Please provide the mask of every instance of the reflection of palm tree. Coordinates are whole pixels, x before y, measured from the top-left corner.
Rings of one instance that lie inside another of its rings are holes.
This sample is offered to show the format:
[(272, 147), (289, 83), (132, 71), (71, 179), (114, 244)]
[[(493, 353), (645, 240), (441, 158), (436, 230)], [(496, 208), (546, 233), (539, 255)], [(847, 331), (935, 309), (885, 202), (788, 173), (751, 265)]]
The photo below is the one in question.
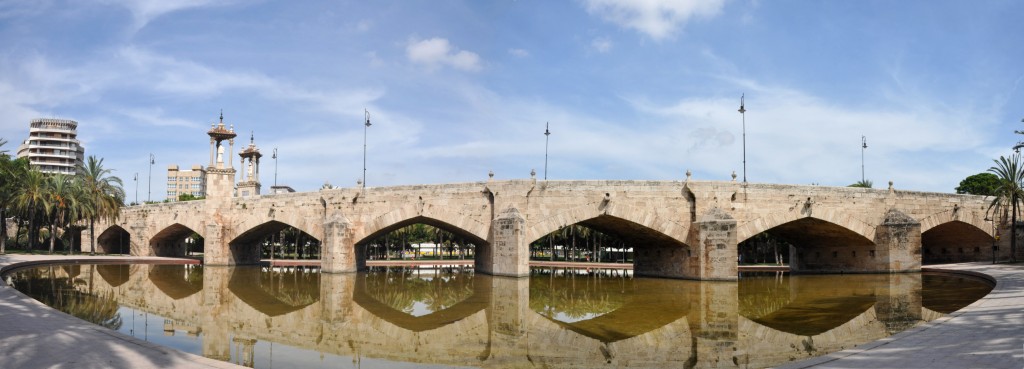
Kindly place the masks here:
[[(119, 305), (112, 293), (108, 294), (92, 295), (86, 292), (80, 291), (76, 288), (76, 281), (66, 277), (58, 277), (53, 267), (38, 268), (20, 271), (11, 275), (12, 287), (41, 302), (58, 310), (92, 323), (112, 329), (120, 328), (122, 321), (118, 311)], [(45, 286), (50, 288), (41, 288)]]
[(414, 275), (413, 268), (395, 267), (388, 267), (374, 270), (367, 274), (366, 287), (367, 294), (376, 300), (396, 310), (409, 314), (413, 314), (416, 302), (422, 303), (431, 312), (441, 311), (451, 307), (469, 298), (473, 292), (473, 282), (472, 273), (463, 268), (444, 268), (436, 271), (434, 277), (428, 280), (418, 275)]
[[(530, 284), (530, 308), (540, 314), (553, 319), (560, 314), (575, 320), (601, 315), (615, 310), (624, 305), (627, 298), (627, 291), (609, 288), (602, 283), (601, 279), (608, 278), (599, 272), (579, 277), (581, 281), (576, 281), (577, 277), (564, 275), (558, 276), (552, 271), (550, 275), (544, 276), (538, 273)], [(547, 277), (547, 281), (541, 282), (540, 277)]]

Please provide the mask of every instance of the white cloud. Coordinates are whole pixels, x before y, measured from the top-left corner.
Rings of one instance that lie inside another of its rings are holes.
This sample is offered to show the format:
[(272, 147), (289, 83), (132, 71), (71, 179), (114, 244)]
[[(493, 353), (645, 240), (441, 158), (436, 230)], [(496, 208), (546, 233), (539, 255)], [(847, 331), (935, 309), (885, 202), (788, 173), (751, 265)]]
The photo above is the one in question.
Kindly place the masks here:
[(519, 58), (524, 58), (529, 56), (530, 54), (528, 50), (518, 48), (508, 49), (508, 53), (513, 56)]
[(455, 51), (447, 39), (441, 38), (433, 38), (425, 40), (410, 42), (406, 49), (407, 56), (411, 62), (422, 64), (432, 68), (444, 65), (450, 66), (454, 68), (469, 71), (477, 71), (481, 69), (480, 60), (479, 56), (475, 53), (463, 50)]
[(357, 23), (356, 28), (357, 32), (366, 32), (370, 30), (373, 26), (375, 24), (370, 20), (362, 20)]
[(646, 34), (656, 40), (664, 39), (671, 36), (690, 19), (696, 17), (713, 17), (720, 13), (724, 5), (724, 0), (584, 0), (585, 5), (588, 12), (599, 16), (606, 20), (627, 28), (631, 28)]
[(152, 20), (165, 14), (186, 9), (229, 5), (235, 1), (229, 0), (176, 0), (172, 1), (162, 0), (100, 0), (101, 3), (116, 5), (127, 8), (132, 14), (134, 22), (134, 28), (137, 30), (143, 28)]
[(606, 53), (610, 51), (613, 47), (613, 43), (607, 38), (599, 37), (592, 40), (591, 45), (595, 50), (601, 53)]

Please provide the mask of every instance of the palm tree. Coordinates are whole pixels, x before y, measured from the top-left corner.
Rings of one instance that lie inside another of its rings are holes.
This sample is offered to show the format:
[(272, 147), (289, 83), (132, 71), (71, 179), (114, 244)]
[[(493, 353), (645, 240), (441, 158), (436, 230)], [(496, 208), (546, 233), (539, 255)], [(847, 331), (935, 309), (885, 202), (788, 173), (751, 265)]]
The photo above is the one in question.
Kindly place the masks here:
[(112, 175), (112, 170), (103, 168), (103, 158), (98, 159), (94, 156), (89, 156), (86, 165), (81, 169), (82, 185), (85, 195), (86, 201), (92, 205), (86, 215), (90, 222), (90, 255), (95, 255), (95, 235), (94, 224), (97, 219), (104, 219), (111, 222), (116, 221), (125, 196), (122, 179)]
[(67, 218), (76, 207), (77, 209), (79, 199), (75, 196), (78, 191), (74, 187), (78, 185), (73, 177), (58, 173), (48, 176), (46, 181), (43, 204), (49, 214), (50, 220), (50, 239), (49, 252), (51, 255), (54, 251), (56, 235), (56, 228), (60, 226), (66, 229), (66, 225), (73, 223), (74, 220)]
[(20, 191), (14, 197), (14, 205), (24, 217), (27, 213), (29, 222), (28, 236), (28, 241), (29, 249), (34, 249), (38, 240), (38, 231), (36, 221), (37, 210), (41, 207), (45, 199), (44, 194), (46, 181), (46, 177), (40, 172), (34, 169), (28, 169), (23, 174)]
[(870, 180), (862, 180), (848, 186), (848, 187), (861, 188), (872, 188), (874, 183)]
[(1015, 154), (1009, 158), (1001, 156), (998, 160), (993, 161), (997, 164), (987, 170), (999, 177), (999, 185), (995, 191), (995, 195), (989, 207), (989, 211), (995, 210), (997, 214), (1000, 210), (1005, 214), (1007, 210), (1010, 210), (1011, 216), (1011, 261), (1016, 261), (1015, 257), (1016, 249), (1016, 227), (1019, 204), (1024, 198), (1024, 192), (1022, 192), (1022, 181), (1024, 181), (1024, 167), (1020, 167), (1020, 154)]

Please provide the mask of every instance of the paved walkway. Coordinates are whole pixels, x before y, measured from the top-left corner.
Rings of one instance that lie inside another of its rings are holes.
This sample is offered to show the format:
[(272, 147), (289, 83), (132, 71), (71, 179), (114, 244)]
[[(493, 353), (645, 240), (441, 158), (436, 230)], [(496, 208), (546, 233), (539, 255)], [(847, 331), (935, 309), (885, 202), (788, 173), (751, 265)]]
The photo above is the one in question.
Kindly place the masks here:
[[(959, 311), (911, 330), (848, 350), (788, 364), (784, 368), (1012, 368), (1024, 368), (1024, 265), (969, 264), (934, 265), (928, 269), (943, 269), (988, 275), (997, 281), (997, 286), (989, 295)], [(83, 321), (52, 309), (0, 283), (0, 368), (241, 368), (230, 363), (214, 360), (145, 342)], [(168, 258), (154, 258), (18, 255), (1, 255), (0, 270), (21, 262), (45, 262), (66, 259), (91, 261), (108, 260), (168, 260)], [(195, 262), (188, 259), (176, 259), (185, 262)]]
[[(37, 301), (18, 292), (5, 283), (0, 283), (0, 368), (18, 369), (58, 368), (242, 368), (233, 364), (186, 353), (140, 340), (78, 319), (50, 308)], [(70, 258), (89, 261), (106, 260), (168, 260), (166, 258), (92, 257), (26, 255), (0, 255), (0, 269), (16, 263), (39, 261), (50, 261)]]
[(910, 330), (847, 350), (788, 364), (780, 368), (897, 368), (902, 369), (925, 368), (1024, 368), (1024, 265), (996, 265), (980, 263), (965, 263), (928, 266), (926, 270), (953, 270), (988, 275), (998, 282), (990, 294), (965, 308), (936, 320)]

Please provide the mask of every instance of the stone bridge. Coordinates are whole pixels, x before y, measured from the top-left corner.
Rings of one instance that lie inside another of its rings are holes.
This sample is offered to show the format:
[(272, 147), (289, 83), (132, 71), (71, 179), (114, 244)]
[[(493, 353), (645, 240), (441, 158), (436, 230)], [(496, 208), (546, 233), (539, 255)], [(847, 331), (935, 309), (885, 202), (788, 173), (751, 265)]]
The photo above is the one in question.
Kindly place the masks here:
[[(762, 184), (684, 180), (680, 181), (593, 181), (491, 180), (475, 183), (331, 189), (314, 192), (233, 197), (234, 169), (209, 169), (207, 200), (125, 207), (114, 224), (96, 224), (96, 235), (84, 235), (83, 249), (91, 236), (99, 249), (109, 252), (128, 245), (133, 255), (181, 256), (185, 253), (184, 240), (194, 232), (205, 239), (205, 263), (211, 265), (253, 264), (259, 262), (259, 240), (291, 225), (322, 242), (322, 270), (330, 273), (359, 271), (365, 267), (365, 244), (376, 237), (411, 224), (426, 223), (470, 239), (476, 248), (476, 271), (507, 276), (529, 275), (529, 244), (564, 226), (579, 224), (628, 240), (635, 249), (635, 272), (640, 275), (707, 280), (736, 280), (738, 247), (753, 236), (766, 232), (791, 242), (790, 263), (794, 271), (837, 272), (897, 272), (921, 270), (922, 254), (941, 260), (984, 260), (993, 257), (995, 228), (986, 217), (988, 203), (985, 197), (882, 189)], [(1007, 247), (1002, 246), (999, 257), (1007, 257)]]

